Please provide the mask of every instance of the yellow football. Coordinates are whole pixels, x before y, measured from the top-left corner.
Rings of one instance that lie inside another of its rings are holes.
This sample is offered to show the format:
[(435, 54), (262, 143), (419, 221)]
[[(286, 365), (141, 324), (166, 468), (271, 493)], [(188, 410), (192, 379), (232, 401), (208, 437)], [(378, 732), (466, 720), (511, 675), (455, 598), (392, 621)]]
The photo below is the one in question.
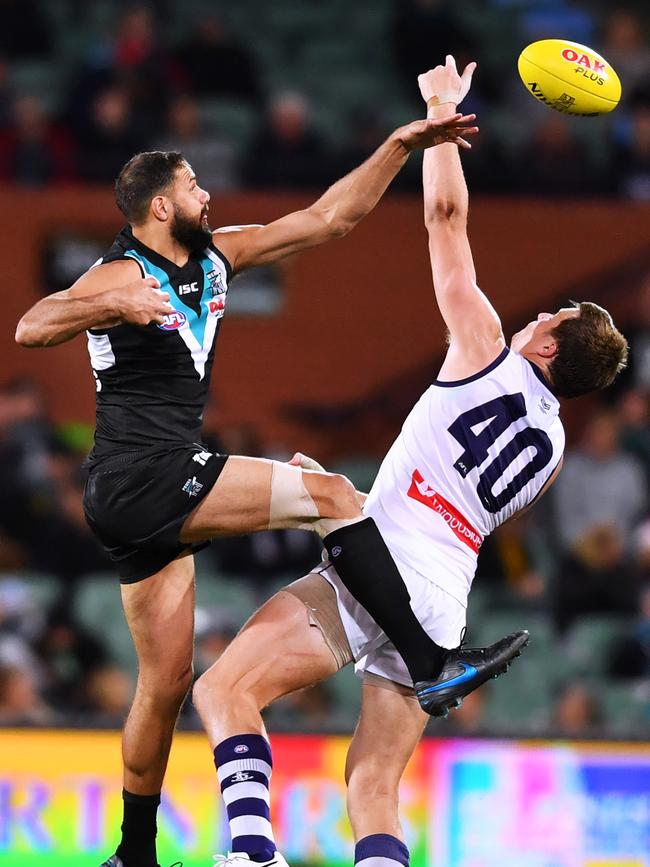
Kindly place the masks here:
[(524, 84), (531, 94), (541, 102), (561, 112), (582, 116), (594, 116), (611, 112), (621, 99), (621, 83), (615, 71), (601, 55), (584, 45), (561, 39), (546, 39), (529, 44), (521, 53), (518, 60), (518, 70)]

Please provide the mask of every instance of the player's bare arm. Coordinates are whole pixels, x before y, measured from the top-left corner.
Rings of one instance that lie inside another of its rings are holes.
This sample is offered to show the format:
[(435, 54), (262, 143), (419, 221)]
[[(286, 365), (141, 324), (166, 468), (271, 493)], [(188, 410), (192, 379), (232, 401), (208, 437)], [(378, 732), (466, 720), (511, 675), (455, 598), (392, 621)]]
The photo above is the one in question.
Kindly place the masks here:
[[(449, 350), (441, 371), (441, 378), (455, 380), (471, 375), (489, 364), (505, 346), (500, 320), (491, 304), (477, 284), (472, 254), (467, 234), (468, 193), (456, 144), (444, 143), (440, 147), (425, 151), (423, 165), (424, 213), (429, 239), (429, 247), (436, 298), (450, 335)], [(418, 77), (419, 85), (430, 118), (445, 116), (454, 111), (468, 91), (476, 64), (472, 63), (459, 76), (453, 57), (448, 56), (445, 66), (439, 66)]]
[(238, 231), (216, 230), (215, 242), (230, 261), (234, 271), (277, 260), (291, 254), (345, 235), (353, 229), (376, 205), (413, 150), (427, 148), (447, 142), (465, 142), (464, 136), (473, 135), (477, 130), (471, 124), (475, 116), (464, 116), (453, 109), (438, 116), (416, 121), (398, 129), (360, 166), (333, 185), (310, 207), (287, 215), (265, 226), (246, 227)]
[(159, 282), (153, 277), (142, 278), (138, 264), (130, 259), (98, 265), (85, 273), (68, 289), (51, 295), (37, 302), (19, 321), (15, 336), (16, 342), (26, 347), (44, 347), (57, 345), (67, 341), (86, 329), (111, 327), (123, 322), (144, 326), (152, 322), (159, 323), (173, 309), (169, 304), (169, 294), (158, 292)]

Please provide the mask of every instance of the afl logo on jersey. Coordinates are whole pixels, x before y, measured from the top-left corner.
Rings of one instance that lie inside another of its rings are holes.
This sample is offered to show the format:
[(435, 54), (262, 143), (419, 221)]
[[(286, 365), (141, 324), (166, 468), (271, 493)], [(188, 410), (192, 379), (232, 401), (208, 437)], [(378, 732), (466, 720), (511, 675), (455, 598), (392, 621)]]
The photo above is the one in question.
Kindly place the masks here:
[(174, 312), (165, 316), (163, 322), (157, 326), (164, 331), (171, 331), (180, 329), (187, 321), (187, 317), (182, 311), (174, 311)]

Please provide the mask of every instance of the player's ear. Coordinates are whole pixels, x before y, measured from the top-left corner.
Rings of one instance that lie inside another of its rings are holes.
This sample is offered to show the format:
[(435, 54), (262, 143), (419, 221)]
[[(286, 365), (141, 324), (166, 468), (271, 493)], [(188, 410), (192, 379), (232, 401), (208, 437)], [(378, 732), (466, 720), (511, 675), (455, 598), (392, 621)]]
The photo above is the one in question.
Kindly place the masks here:
[(543, 358), (550, 359), (554, 357), (557, 353), (558, 349), (557, 344), (553, 338), (549, 337), (544, 340), (538, 350), (538, 354)]
[(168, 220), (171, 212), (170, 203), (166, 196), (159, 195), (153, 197), (151, 204), (151, 211), (155, 218), (163, 222)]

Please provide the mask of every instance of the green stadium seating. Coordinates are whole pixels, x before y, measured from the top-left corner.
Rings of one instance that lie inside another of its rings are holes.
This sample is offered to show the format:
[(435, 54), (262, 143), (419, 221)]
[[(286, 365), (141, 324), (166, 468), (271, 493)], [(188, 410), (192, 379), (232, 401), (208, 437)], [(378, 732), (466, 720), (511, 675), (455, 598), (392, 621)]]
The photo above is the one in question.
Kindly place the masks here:
[(133, 676), (137, 676), (137, 662), (136, 655), (122, 608), (119, 582), (114, 574), (97, 573), (86, 576), (78, 588), (74, 604), (74, 612), (80, 623), (98, 636), (106, 645), (114, 661), (128, 670)]
[(19, 571), (9, 573), (0, 573), (0, 582), (4, 580), (18, 580), (27, 587), (30, 595), (33, 599), (35, 604), (40, 608), (47, 609), (53, 605), (61, 595), (63, 591), (63, 585), (59, 578), (53, 575), (46, 573), (35, 573)]
[(205, 572), (197, 573), (196, 586), (196, 605), (201, 608), (222, 610), (239, 625), (243, 624), (257, 608), (257, 601), (254, 592), (244, 583), (241, 576), (233, 576), (226, 578)]
[(630, 624), (629, 618), (619, 616), (599, 615), (591, 615), (580, 618), (572, 627), (568, 636), (568, 657), (575, 672), (579, 674), (598, 675), (605, 673), (610, 652), (614, 641), (629, 632)]
[(246, 104), (234, 99), (204, 99), (200, 101), (199, 110), (201, 121), (207, 132), (230, 143), (237, 148), (245, 148), (250, 138), (258, 121), (258, 112)]
[(362, 682), (356, 675), (354, 671), (354, 666), (351, 664), (342, 669), (335, 675), (329, 681), (337, 703), (341, 709), (351, 720), (353, 725), (357, 718), (361, 707), (361, 700)]
[(373, 458), (359, 457), (336, 461), (325, 469), (345, 475), (355, 486), (360, 491), (367, 493), (372, 486), (380, 466), (380, 461)]

